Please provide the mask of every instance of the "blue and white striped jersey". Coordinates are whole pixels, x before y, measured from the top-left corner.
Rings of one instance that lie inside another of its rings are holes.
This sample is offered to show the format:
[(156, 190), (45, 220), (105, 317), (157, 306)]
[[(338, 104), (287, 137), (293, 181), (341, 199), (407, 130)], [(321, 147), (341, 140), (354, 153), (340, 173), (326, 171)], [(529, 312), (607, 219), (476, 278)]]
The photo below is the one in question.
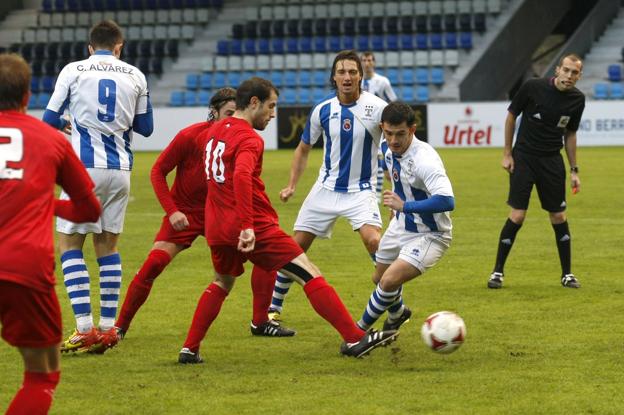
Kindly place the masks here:
[(69, 63), (60, 73), (47, 109), (62, 114), (68, 106), (72, 124), (72, 145), (81, 160), (87, 168), (94, 168), (128, 170), (132, 170), (133, 158), (131, 148), (133, 120), (137, 114), (143, 114), (151, 111), (146, 78), (139, 69), (116, 58), (111, 52), (99, 50), (85, 60)]
[[(381, 143), (386, 165), (389, 169), (394, 191), (403, 201), (423, 200), (435, 195), (454, 197), (452, 187), (441, 159), (435, 149), (430, 145), (414, 137), (409, 148), (400, 156), (392, 153), (385, 140)], [(397, 212), (396, 216), (398, 221), (403, 223), (406, 231), (415, 232), (435, 232), (450, 233), (452, 228), (451, 218), (449, 212), (425, 214)]]
[(390, 82), (388, 78), (379, 74), (375, 73), (370, 79), (362, 79), (362, 90), (367, 91), (383, 99), (388, 102), (397, 101), (397, 96), (392, 87)]
[(355, 103), (348, 105), (342, 105), (336, 96), (329, 97), (315, 106), (311, 112), (301, 138), (304, 143), (314, 145), (322, 136), (324, 140), (324, 160), (319, 172), (318, 182), (326, 189), (338, 192), (355, 192), (375, 189), (378, 151), (381, 139), (381, 130), (379, 125), (382, 111), (388, 103), (368, 92), (363, 92)]

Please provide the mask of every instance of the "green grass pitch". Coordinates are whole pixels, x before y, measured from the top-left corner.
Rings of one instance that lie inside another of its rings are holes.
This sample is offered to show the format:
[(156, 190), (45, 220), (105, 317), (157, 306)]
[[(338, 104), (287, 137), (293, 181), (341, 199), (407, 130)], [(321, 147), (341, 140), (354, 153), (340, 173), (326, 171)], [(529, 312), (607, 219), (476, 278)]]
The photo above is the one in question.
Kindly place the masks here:
[[(534, 194), (527, 218), (509, 258), (503, 290), (488, 290), (485, 285), (493, 264), (498, 234), (507, 214), (507, 176), (500, 166), (501, 149), (441, 150), (455, 192), (457, 209), (452, 213), (454, 227), (452, 247), (433, 270), (405, 286), (404, 298), (414, 312), (413, 320), (404, 326), (397, 342), (360, 360), (340, 357), (338, 334), (313, 312), (299, 286), (291, 290), (284, 313), (285, 324), (299, 331), (293, 339), (254, 338), (250, 335), (251, 301), (249, 271), (241, 277), (202, 345), (203, 365), (182, 366), (175, 363), (199, 295), (213, 278), (209, 254), (203, 238), (179, 256), (157, 280), (149, 300), (139, 312), (125, 340), (102, 356), (82, 355), (62, 356), (62, 375), (51, 413), (58, 414), (575, 414), (623, 414), (624, 284), (622, 277), (624, 147), (614, 148), (580, 148), (578, 154), (582, 191), (568, 197), (574, 271), (582, 284), (581, 290), (562, 289), (553, 231)], [(372, 265), (358, 237), (344, 220), (338, 221), (332, 240), (317, 240), (308, 254), (340, 294), (355, 319), (359, 318), (373, 287), (370, 281)], [(148, 174), (156, 153), (136, 154), (131, 200), (120, 245), (124, 271), (123, 292), (148, 252), (163, 214), (152, 192)], [(313, 151), (307, 171), (290, 203), (279, 203), (278, 192), (287, 182), (292, 151), (273, 151), (265, 153), (263, 178), (285, 229), (290, 231), (298, 209), (317, 175), (322, 153)], [(465, 344), (452, 355), (437, 355), (425, 348), (420, 339), (420, 324), (428, 314), (442, 310), (454, 310), (465, 319), (468, 334)], [(22, 364), (17, 351), (0, 341), (0, 411), (5, 409), (22, 380)], [(63, 285), (57, 286), (66, 334), (75, 326)], [(93, 286), (98, 284), (91, 247), (87, 251)], [(99, 305), (96, 288), (92, 293), (96, 316)]]

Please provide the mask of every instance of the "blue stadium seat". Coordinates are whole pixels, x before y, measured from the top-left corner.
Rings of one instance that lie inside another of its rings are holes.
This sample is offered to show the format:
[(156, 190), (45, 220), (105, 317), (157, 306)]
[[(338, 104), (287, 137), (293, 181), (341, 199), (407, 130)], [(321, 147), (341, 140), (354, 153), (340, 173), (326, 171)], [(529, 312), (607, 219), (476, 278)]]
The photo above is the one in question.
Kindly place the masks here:
[(444, 38), (445, 48), (447, 49), (457, 49), (457, 34), (453, 32), (448, 32), (444, 34)]
[(401, 97), (402, 100), (409, 103), (415, 101), (414, 95), (414, 91), (412, 86), (403, 86), (400, 91)]
[(459, 30), (464, 32), (468, 32), (472, 30), (472, 25), (471, 14), (467, 13), (461, 13), (459, 17)]
[(327, 79), (327, 75), (325, 71), (323, 70), (315, 70), (312, 74), (312, 83), (314, 86), (321, 87), (326, 85)]
[(428, 44), (428, 38), (427, 34), (423, 33), (418, 33), (416, 36), (416, 45), (417, 49), (422, 50), (427, 50), (429, 45)]
[(296, 104), (297, 102), (297, 92), (295, 89), (291, 88), (287, 88), (283, 90), (283, 97), (282, 99), (284, 104), (291, 105)]
[(262, 77), (266, 79), (268, 77), (266, 76), (261, 76), (260, 73), (262, 72), (258, 71), (259, 72), (253, 71), (243, 71), (241, 74), (241, 80), (243, 80), (243, 81), (255, 76)]
[(40, 89), (40, 78), (37, 76), (32, 76), (31, 79), (31, 92), (34, 94), (38, 93)]
[(246, 38), (255, 39), (258, 35), (258, 25), (257, 21), (247, 21), (245, 24), (245, 36)]
[(434, 14), (429, 16), (429, 28), (431, 32), (436, 33), (440, 33), (442, 30), (442, 16), (438, 14)]
[(305, 87), (309, 88), (312, 87), (313, 82), (312, 81), (312, 72), (308, 70), (300, 70), (299, 73), (299, 85)]
[(199, 88), (199, 79), (200, 75), (196, 73), (190, 73), (186, 75), (186, 88), (190, 90), (194, 90)]
[(312, 19), (303, 19), (302, 21), (301, 19), (300, 31), (301, 35), (307, 37), (312, 37), (313, 35), (313, 24), (314, 20)]
[(270, 38), (272, 34), (271, 31), (271, 23), (273, 23), (269, 20), (262, 20), (264, 21), (260, 21), (258, 26), (259, 36), (262, 37), (266, 38)]
[(299, 20), (288, 20), (286, 23), (286, 32), (288, 36), (295, 38), (299, 36)]
[(54, 3), (54, 7), (55, 11), (64, 12), (65, 10), (65, 1), (63, 0), (55, 0)]
[(422, 85), (427, 85), (429, 82), (429, 72), (427, 68), (417, 68), (415, 74), (416, 79), (416, 83)]
[(210, 101), (211, 97), (210, 92), (203, 90), (198, 93), (198, 104), (203, 107), (207, 107), (210, 105)]
[(328, 25), (329, 33), (330, 36), (340, 36), (341, 34), (341, 25), (342, 19), (340, 18), (330, 18), (329, 21)]
[(442, 85), (444, 82), (444, 71), (442, 68), (438, 67), (434, 67), (433, 69), (432, 67), (430, 72), (431, 78), (431, 83), (435, 85)]
[(265, 79), (269, 79), (270, 78), (270, 74), (269, 71), (262, 70), (257, 70), (259, 71), (255, 71), (254, 77), (255, 76)]
[(482, 33), (486, 31), (486, 17), (484, 13), (478, 13), (474, 14), (474, 28), (476, 32)]
[(239, 39), (232, 39), (230, 42), (230, 53), (234, 55), (238, 55), (242, 54), (242, 48), (243, 50), (242, 41)]
[(385, 49), (384, 46), (384, 37), (381, 35), (373, 35), (371, 39), (371, 49), (375, 51), (382, 51)]
[(299, 39), (299, 49), (301, 53), (312, 53), (313, 49), (312, 46), (313, 46), (311, 37), (302, 37), (300, 38)]
[(472, 38), (472, 33), (470, 32), (464, 32), (460, 33), (460, 47), (463, 49), (468, 50), (472, 49), (473, 45)]
[(387, 34), (386, 37), (386, 50), (394, 51), (399, 50), (399, 40), (398, 35), (394, 34)]
[(285, 22), (282, 20), (274, 20), (272, 24), (272, 36), (280, 38), (284, 37), (285, 33)]
[(297, 87), (298, 83), (297, 74), (297, 72), (292, 70), (288, 70), (284, 72), (284, 84), (286, 87), (293, 88)]
[(298, 97), (297, 99), (298, 103), (303, 104), (312, 104), (313, 100), (312, 93), (310, 89), (311, 88), (301, 87), (298, 90)]
[(270, 54), (270, 44), (269, 39), (265, 38), (259, 38), (257, 42), (257, 52), (260, 54)]
[(55, 84), (55, 78), (52, 76), (43, 76), (41, 79), (41, 85), (40, 87), (41, 91), (50, 93), (53, 92)]
[(385, 76), (387, 76), (392, 86), (393, 85), (397, 85), (400, 83), (399, 78), (399, 70), (396, 68), (388, 68)]
[(299, 39), (295, 37), (291, 37), (286, 39), (286, 47), (287, 53), (299, 53)]
[(401, 83), (404, 85), (413, 85), (415, 82), (415, 72), (413, 68), (404, 68), (400, 70)]
[(624, 99), (624, 91), (623, 84), (621, 83), (612, 83), (610, 86), (610, 98), (613, 99), (620, 99), (618, 100)]
[(219, 71), (213, 73), (212, 86), (212, 87), (216, 89), (221, 88), (228, 86), (226, 76), (226, 72)]
[(184, 94), (184, 105), (187, 106), (195, 106), (198, 104), (198, 100), (197, 93), (194, 91), (186, 91)]
[(428, 102), (430, 97), (429, 92), (429, 88), (426, 86), (418, 86), (416, 90), (416, 101), (419, 102)]
[(314, 27), (315, 35), (318, 36), (323, 36), (323, 37), (327, 35), (327, 28), (326, 19), (318, 19), (314, 20)]
[(439, 33), (432, 33), (430, 36), (430, 45), (432, 49), (439, 50), (443, 48), (442, 43), (442, 35)]
[(217, 44), (217, 54), (222, 55), (229, 55), (230, 51), (230, 42), (227, 40), (219, 40)]
[(401, 16), (400, 19), (400, 24), (399, 22), (400, 30), (401, 32), (407, 34), (412, 34), (414, 30), (413, 24), (414, 20), (412, 16)]
[(414, 38), (412, 34), (404, 34), (400, 35), (400, 46), (402, 50), (413, 50), (414, 48)]
[(349, 35), (344, 35), (346, 36), (342, 36), (342, 49), (344, 50), (348, 50), (355, 49), (355, 39), (353, 36)]
[(43, 12), (47, 13), (51, 13), (53, 11), (53, 7), (52, 0), (43, 0), (42, 3), (42, 8)]
[(241, 76), (240, 72), (232, 71), (233, 72), (228, 72), (227, 77), (227, 85), (233, 88), (237, 88), (240, 85), (241, 81)]
[(362, 51), (366, 51), (370, 49), (369, 37), (365, 35), (360, 34), (360, 36), (358, 36), (357, 41), (358, 50)]
[(327, 52), (326, 40), (326, 36), (321, 36), (319, 37), (315, 37), (314, 40), (314, 51), (318, 53), (322, 53)]
[(368, 17), (364, 17), (360, 16), (357, 21), (357, 31), (360, 36), (370, 34), (370, 20)]
[(598, 83), (594, 84), (594, 98), (597, 99), (607, 99), (608, 97), (608, 85), (605, 83)]
[(284, 39), (282, 38), (272, 38), (271, 41), (271, 47), (272, 53), (277, 54), (283, 54), (284, 52)]
[(399, 20), (398, 16), (387, 16), (385, 20), (386, 26), (385, 34), (395, 34), (399, 32)]
[(338, 52), (342, 50), (341, 42), (341, 38), (338, 36), (330, 36), (329, 39), (329, 48), (331, 52)]
[(205, 72), (207, 73), (202, 73), (200, 76), (199, 84), (201, 89), (206, 90), (210, 90), (212, 87), (212, 74), (209, 72)]
[(452, 14), (446, 14), (443, 21), (444, 25), (444, 30), (446, 33), (451, 32), (457, 32), (456, 15)]
[(314, 103), (317, 103), (324, 99), (327, 95), (327, 93), (324, 89), (320, 88), (313, 88), (312, 91), (312, 99)]
[(37, 98), (36, 103), (37, 108), (45, 109), (51, 97), (52, 96), (48, 93), (43, 92), (38, 94)]
[(381, 16), (376, 16), (371, 19), (371, 34), (381, 34), (385, 32), (384, 27), (384, 18)]
[(273, 84), (275, 86), (278, 88), (282, 87), (284, 84), (284, 75), (282, 71), (279, 71), (275, 70), (277, 71), (272, 71), (270, 74), (270, 80)]
[(428, 27), (427, 16), (425, 15), (417, 15), (416, 18), (416, 29), (417, 33), (427, 33), (428, 31)]
[(608, 77), (611, 82), (620, 82), (622, 79), (622, 69), (621, 65), (617, 64), (612, 64), (608, 66)]
[(36, 109), (37, 101), (37, 94), (34, 93), (30, 95), (28, 103), (28, 109)]
[(355, 18), (351, 17), (348, 17), (343, 19), (343, 30), (344, 34), (350, 36), (354, 36), (356, 33), (356, 22)]
[(243, 50), (244, 54), (246, 54), (251, 55), (256, 54), (256, 40), (252, 38), (248, 38), (243, 41)]

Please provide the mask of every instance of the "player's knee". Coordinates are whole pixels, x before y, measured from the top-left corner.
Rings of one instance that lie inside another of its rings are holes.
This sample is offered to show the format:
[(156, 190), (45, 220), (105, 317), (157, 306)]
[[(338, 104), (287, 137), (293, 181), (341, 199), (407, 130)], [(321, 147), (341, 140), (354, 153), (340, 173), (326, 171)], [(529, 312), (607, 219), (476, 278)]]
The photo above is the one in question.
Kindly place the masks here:
[(215, 277), (214, 283), (229, 293), (233, 288), (236, 278), (231, 276), (218, 274)]
[(364, 238), (364, 243), (368, 252), (371, 253), (375, 253), (378, 249), (380, 241), (381, 238), (379, 234), (372, 234), (365, 239)]
[(384, 274), (379, 282), (379, 285), (383, 291), (389, 292), (398, 290), (401, 286), (403, 282), (398, 275), (394, 274)]
[(522, 210), (512, 209), (511, 213), (510, 211), (509, 219), (517, 225), (522, 225), (525, 219), (526, 215), (526, 211)]
[(549, 213), (550, 219), (552, 224), (559, 224), (565, 222), (567, 218), (566, 215), (565, 211), (561, 212), (551, 212)]

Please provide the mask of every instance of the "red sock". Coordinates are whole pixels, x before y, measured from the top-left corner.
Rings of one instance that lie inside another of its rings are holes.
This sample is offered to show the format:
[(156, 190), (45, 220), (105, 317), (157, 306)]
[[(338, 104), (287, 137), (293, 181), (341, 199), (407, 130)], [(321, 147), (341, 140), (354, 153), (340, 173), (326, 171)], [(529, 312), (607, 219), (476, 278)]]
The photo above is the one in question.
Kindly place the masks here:
[(184, 343), (184, 347), (188, 348), (193, 352), (197, 352), (201, 342), (205, 336), (207, 331), (214, 320), (215, 320), (228, 293), (223, 288), (212, 282), (209, 287), (204, 292), (200, 298), (186, 339)]
[(257, 326), (268, 321), (268, 310), (271, 303), (272, 295), (277, 275), (277, 272), (268, 272), (257, 266), (254, 265), (251, 278), (251, 284), (253, 296), (253, 314), (252, 323)]
[(60, 378), (60, 371), (45, 373), (25, 371), (23, 384), (21, 388), (17, 393), (7, 410), (6, 415), (15, 415), (22, 414), (43, 415), (47, 414), (51, 405), (55, 390)]
[(345, 341), (351, 343), (359, 341), (364, 336), (365, 332), (358, 328), (338, 295), (332, 286), (331, 287), (321, 275), (308, 282), (303, 288), (311, 304), (317, 313), (331, 324), (340, 334)]
[(128, 330), (132, 320), (139, 309), (147, 299), (151, 290), (153, 283), (157, 276), (161, 274), (164, 269), (171, 261), (171, 257), (165, 250), (155, 249), (149, 252), (148, 257), (129, 285), (128, 290), (117, 321), (115, 325), (126, 331)]

